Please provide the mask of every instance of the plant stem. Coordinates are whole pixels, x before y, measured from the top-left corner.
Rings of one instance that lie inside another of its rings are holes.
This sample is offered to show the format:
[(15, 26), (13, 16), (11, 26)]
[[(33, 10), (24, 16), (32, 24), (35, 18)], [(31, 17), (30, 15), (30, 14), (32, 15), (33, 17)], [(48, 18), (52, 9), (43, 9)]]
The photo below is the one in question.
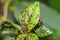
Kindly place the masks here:
[(8, 13), (8, 9), (9, 3), (6, 2), (4, 6), (4, 15), (3, 16), (7, 18)]

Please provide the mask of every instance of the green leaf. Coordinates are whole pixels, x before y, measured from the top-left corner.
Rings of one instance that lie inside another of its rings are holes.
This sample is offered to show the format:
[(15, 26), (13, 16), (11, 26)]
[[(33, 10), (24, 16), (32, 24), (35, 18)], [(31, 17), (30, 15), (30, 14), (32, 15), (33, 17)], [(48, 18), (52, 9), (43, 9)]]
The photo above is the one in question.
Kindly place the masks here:
[(17, 38), (16, 40), (39, 40), (37, 35), (32, 33), (28, 33), (30, 34), (25, 35), (27, 34), (20, 34)]
[(48, 29), (45, 25), (40, 26), (42, 27), (37, 28), (35, 32), (36, 32), (39, 37), (44, 37), (48, 36), (52, 34), (52, 31)]
[(30, 33), (29, 34), (27, 38), (27, 40), (39, 40), (38, 36), (36, 34)]
[(24, 39), (26, 35), (24, 34), (20, 34), (17, 38), (16, 40), (24, 40)]
[(20, 20), (19, 18), (20, 24), (24, 29), (24, 27), (28, 28), (28, 32), (29, 32), (35, 27), (38, 22), (40, 18), (40, 7), (39, 2), (35, 2), (23, 10), (22, 14), (21, 15), (20, 17), (19, 15)]
[[(1, 33), (2, 35), (6, 34), (11, 34), (9, 33), (15, 34), (15, 29), (10, 29), (12, 30), (6, 29), (4, 31), (3, 29)], [(8, 35), (6, 35), (6, 36), (7, 36)]]
[[(15, 17), (17, 19), (17, 21), (20, 21), (20, 24), (23, 24), (23, 25), (20, 25), (25, 27), (24, 25), (26, 25), (28, 23), (28, 25), (27, 25), (28, 27), (27, 28), (28, 28), (28, 32), (31, 31), (33, 27), (34, 28), (40, 18), (34, 18), (36, 16), (41, 14), (39, 14), (40, 12), (39, 12), (40, 10), (39, 10), (39, 2), (36, 2), (33, 4), (24, 9), (23, 11), (24, 5), (26, 5), (27, 6), (29, 3), (26, 2), (23, 3), (23, 2), (20, 3), (21, 6), (18, 7), (15, 7), (15, 9), (16, 10), (15, 13), (14, 13)], [(31, 21), (28, 22), (29, 16), (30, 14), (32, 15)], [(19, 10), (21, 11), (22, 10), (23, 12), (22, 13), (18, 13), (19, 12)], [(23, 14), (27, 14), (27, 12), (28, 12), (29, 15), (26, 16), (26, 15)], [(22, 21), (24, 20), (25, 21), (26, 20), (26, 22), (24, 22), (24, 24), (23, 23)], [(25, 12), (25, 9), (27, 12)], [(27, 17), (24, 19), (24, 17)], [(22, 6), (22, 8), (20, 8)], [(32, 12), (30, 13), (30, 11)], [(32, 23), (32, 24), (29, 24)], [(35, 5), (33, 6), (33, 5)], [(36, 6), (36, 5), (38, 5)], [(34, 9), (32, 10), (32, 9)], [(34, 13), (32, 14), (32, 13)], [(22, 15), (20, 16), (20, 15)], [(25, 16), (23, 17), (23, 16)], [(33, 20), (33, 19), (35, 19)], [(24, 3), (25, 3), (25, 4)], [(17, 6), (17, 5), (16, 6)], [(18, 8), (19, 8), (19, 9)], [(38, 10), (38, 11), (37, 10)], [(23, 18), (22, 18), (23, 17)], [(23, 20), (22, 19), (23, 19)], [(26, 23), (27, 22), (27, 23)]]

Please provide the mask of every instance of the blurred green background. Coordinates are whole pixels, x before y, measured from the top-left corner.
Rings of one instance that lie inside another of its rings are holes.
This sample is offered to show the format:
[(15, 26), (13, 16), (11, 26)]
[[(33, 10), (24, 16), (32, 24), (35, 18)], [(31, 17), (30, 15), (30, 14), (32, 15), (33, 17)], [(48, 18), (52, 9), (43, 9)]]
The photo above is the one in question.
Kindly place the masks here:
[[(41, 18), (43, 21), (46, 26), (47, 24), (47, 27), (53, 31), (53, 36), (56, 40), (60, 40), (60, 0), (39, 0), (40, 2), (40, 6), (41, 14)], [(10, 5), (9, 10), (8, 14), (9, 12), (8, 16), (9, 14), (8, 18), (12, 21), (16, 22), (17, 19), (18, 21), (18, 14), (19, 16), (18, 12), (20, 12), (26, 7), (32, 3), (33, 3), (33, 1), (29, 1), (25, 0), (24, 2), (19, 0), (17, 1), (13, 1)], [(0, 17), (3, 13), (3, 8), (4, 2), (3, 4), (0, 0)], [(36, 1), (38, 0), (33, 0)], [(16, 21), (15, 19), (16, 17)]]
[(60, 0), (40, 0), (44, 3), (47, 4), (47, 5), (55, 10), (60, 13)]

